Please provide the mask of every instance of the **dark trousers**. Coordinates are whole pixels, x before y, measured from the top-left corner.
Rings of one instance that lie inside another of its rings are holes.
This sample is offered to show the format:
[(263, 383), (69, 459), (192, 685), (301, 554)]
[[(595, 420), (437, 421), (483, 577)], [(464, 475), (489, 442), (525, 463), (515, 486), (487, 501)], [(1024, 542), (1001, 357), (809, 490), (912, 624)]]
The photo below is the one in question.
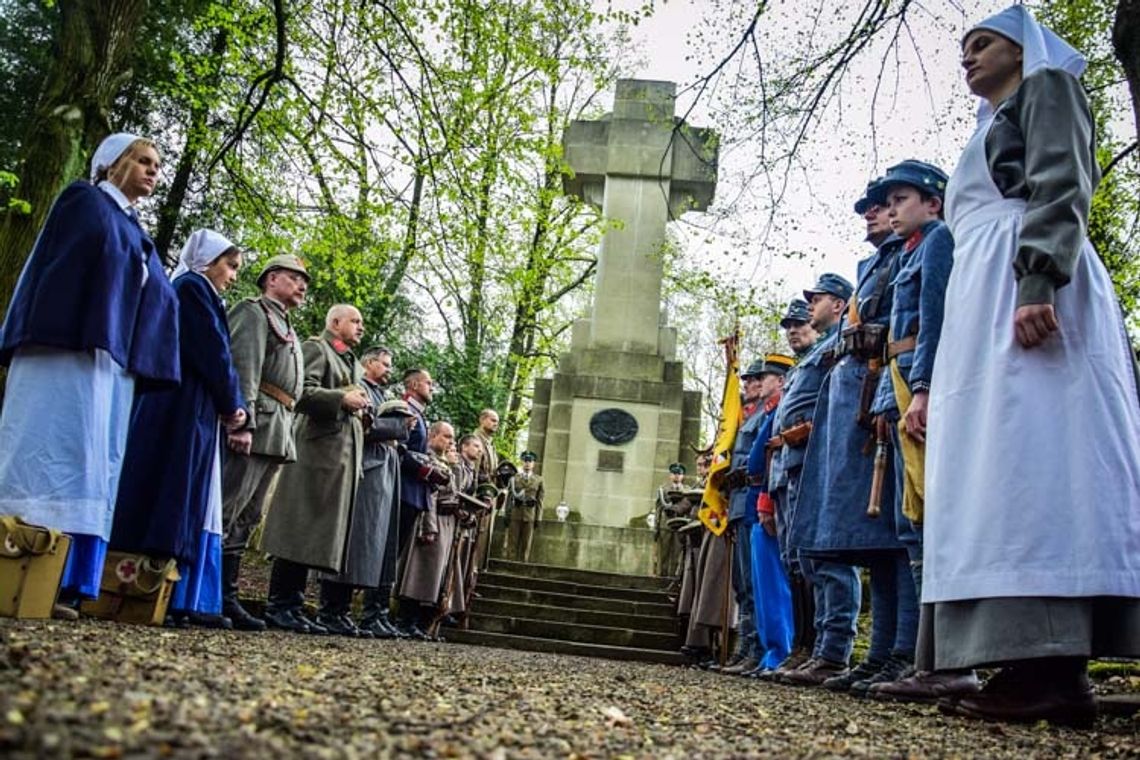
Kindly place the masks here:
[(389, 611), (392, 592), (397, 576), (398, 563), (406, 550), (409, 540), (412, 535), (419, 512), (412, 506), (402, 502), (396, 505), (397, 514), (389, 522), (385, 545), (384, 559), (380, 582), (376, 588), (364, 590), (362, 614), (365, 624), (373, 621)]
[(352, 600), (353, 593), (356, 587), (351, 585), (323, 579), (320, 584), (320, 614), (332, 617), (339, 617), (349, 614)]
[(300, 610), (304, 602), (304, 593), (308, 578), (309, 567), (304, 565), (280, 558), (274, 558), (272, 566), (269, 585), (268, 606), (272, 611)]

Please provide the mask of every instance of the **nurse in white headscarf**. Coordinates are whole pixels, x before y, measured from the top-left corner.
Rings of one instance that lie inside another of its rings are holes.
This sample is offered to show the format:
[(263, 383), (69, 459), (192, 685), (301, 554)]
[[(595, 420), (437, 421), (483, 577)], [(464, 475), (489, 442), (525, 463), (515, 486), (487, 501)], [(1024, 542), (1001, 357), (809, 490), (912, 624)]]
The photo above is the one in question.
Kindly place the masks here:
[(946, 218), (956, 241), (954, 268), (948, 284), (944, 327), (931, 384), (927, 454), (923, 605), (917, 664), (925, 670), (1002, 667), (980, 693), (944, 702), (945, 710), (983, 719), (1091, 725), (1096, 711), (1085, 669), (1090, 656), (1140, 656), (1140, 399), (1129, 344), (1109, 276), (1086, 236), (1091, 197), (1099, 179), (1090, 109), (1079, 79), (1085, 59), (1021, 7), (1016, 5), (973, 27), (961, 43), (967, 86), (981, 98), (978, 125), (946, 189)]
[[(135, 204), (153, 192), (161, 163), (153, 141), (122, 133), (110, 136), (96, 149), (91, 166), (91, 181), (74, 181), (55, 199), (18, 282), (0, 333), (0, 364), (9, 366), (4, 406), (0, 419), (0, 514), (13, 514), (29, 522), (64, 531), (73, 539), (61, 583), (60, 600), (73, 602), (98, 595), (134, 394), (177, 384), (180, 374), (176, 299), (151, 240), (138, 222)], [(73, 605), (58, 608), (61, 615), (75, 617)]]
[(172, 620), (230, 627), (221, 614), (221, 426), (233, 431), (244, 426), (247, 416), (231, 356), (228, 323), (221, 293), (233, 284), (242, 263), (241, 253), (227, 238), (211, 230), (197, 230), (187, 240), (172, 279), (179, 301), (182, 384), (176, 389), (143, 397), (135, 406), (115, 513), (111, 549), (177, 561), (181, 578), (174, 591), (168, 613)]

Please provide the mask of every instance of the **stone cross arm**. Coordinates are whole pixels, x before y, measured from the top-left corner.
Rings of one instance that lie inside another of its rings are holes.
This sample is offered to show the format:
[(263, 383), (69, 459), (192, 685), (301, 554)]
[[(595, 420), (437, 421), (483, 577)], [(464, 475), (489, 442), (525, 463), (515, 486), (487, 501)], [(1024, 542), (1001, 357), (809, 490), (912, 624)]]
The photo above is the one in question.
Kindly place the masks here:
[(564, 191), (601, 206), (606, 176), (623, 177), (662, 182), (669, 188), (670, 208), (675, 214), (687, 210), (704, 210), (712, 201), (716, 184), (718, 145), (717, 134), (710, 129), (689, 126), (674, 115), (675, 87), (674, 83), (643, 80), (618, 80), (614, 111), (598, 121), (574, 121), (566, 129), (563, 139), (564, 156), (573, 173), (564, 178)]

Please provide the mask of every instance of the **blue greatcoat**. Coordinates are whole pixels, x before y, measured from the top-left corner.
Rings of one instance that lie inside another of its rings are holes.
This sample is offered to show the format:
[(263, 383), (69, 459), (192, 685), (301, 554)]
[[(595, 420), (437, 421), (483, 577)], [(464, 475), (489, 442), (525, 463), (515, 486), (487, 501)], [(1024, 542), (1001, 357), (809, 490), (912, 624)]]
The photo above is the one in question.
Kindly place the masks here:
[[(797, 424), (813, 421), (819, 390), (830, 367), (827, 357), (839, 328), (835, 324), (824, 331), (788, 375), (773, 423), (773, 435)], [(795, 447), (785, 444), (773, 457), (769, 483), (770, 492), (781, 497), (777, 506), (777, 522), (782, 553), (787, 561), (794, 553), (789, 554), (789, 534), (795, 515), (795, 488), (790, 487), (793, 481), (798, 481), (807, 449), (806, 445)]]
[(136, 396), (119, 489), (110, 544), (113, 549), (171, 557), (191, 565), (198, 554), (207, 511), (212, 468), (217, 451), (218, 417), (245, 407), (231, 356), (229, 330), (223, 301), (201, 274), (187, 273), (177, 277), (173, 284), (179, 300), (182, 383), (178, 388)]
[[(179, 380), (177, 301), (148, 235), (108, 194), (88, 182), (76, 181), (66, 188), (55, 201), (12, 296), (5, 324), (0, 329), (0, 364), (7, 366), (18, 347), (37, 345), (76, 351), (106, 350), (121, 368), (134, 376), (137, 392), (175, 385)], [(144, 285), (142, 275), (144, 267), (149, 274)]]
[[(747, 473), (750, 453), (767, 415), (759, 408), (755, 408), (739, 428), (735, 438), (731, 458), (732, 469), (741, 470)], [(743, 487), (732, 490), (728, 514), (730, 524), (749, 526), (757, 522), (755, 507), (755, 493), (753, 493), (751, 502), (747, 501), (750, 488)]]
[[(868, 518), (866, 512), (873, 472), (874, 436), (856, 423), (862, 387), (869, 370), (866, 362), (847, 354), (841, 358), (824, 379), (814, 413), (812, 433), (808, 442), (796, 498), (795, 513), (789, 543), (807, 556), (860, 563), (862, 553), (901, 549), (895, 530), (894, 510), (884, 509), (880, 518)], [(859, 263), (855, 298), (862, 324), (887, 324), (891, 311), (892, 288), (888, 282), (876, 304), (874, 297), (880, 275), (893, 278), (903, 240), (892, 236), (871, 256)], [(890, 471), (884, 479), (882, 504), (893, 504), (894, 476)], [(836, 347), (841, 339), (837, 332), (830, 344)], [(888, 470), (894, 469), (888, 458)]]
[[(429, 507), (431, 492), (429, 484), (419, 476), (420, 467), (411, 457), (404, 455), (401, 460), (400, 500), (402, 504), (408, 504), (418, 512), (425, 511)], [(426, 454), (428, 429), (427, 422), (422, 411), (410, 398), (404, 397), (415, 416), (416, 424), (409, 431), (405, 445), (408, 450)]]

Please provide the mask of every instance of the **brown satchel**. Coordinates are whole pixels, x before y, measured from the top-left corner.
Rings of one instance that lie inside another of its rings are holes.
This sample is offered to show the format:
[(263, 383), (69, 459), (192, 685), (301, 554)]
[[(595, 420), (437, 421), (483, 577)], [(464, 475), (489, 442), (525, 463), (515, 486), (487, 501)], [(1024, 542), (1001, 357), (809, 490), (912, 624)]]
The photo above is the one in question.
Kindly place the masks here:
[(56, 530), (29, 524), (12, 515), (2, 515), (0, 519), (0, 616), (20, 618), (51, 618), (70, 543), (70, 537)]

